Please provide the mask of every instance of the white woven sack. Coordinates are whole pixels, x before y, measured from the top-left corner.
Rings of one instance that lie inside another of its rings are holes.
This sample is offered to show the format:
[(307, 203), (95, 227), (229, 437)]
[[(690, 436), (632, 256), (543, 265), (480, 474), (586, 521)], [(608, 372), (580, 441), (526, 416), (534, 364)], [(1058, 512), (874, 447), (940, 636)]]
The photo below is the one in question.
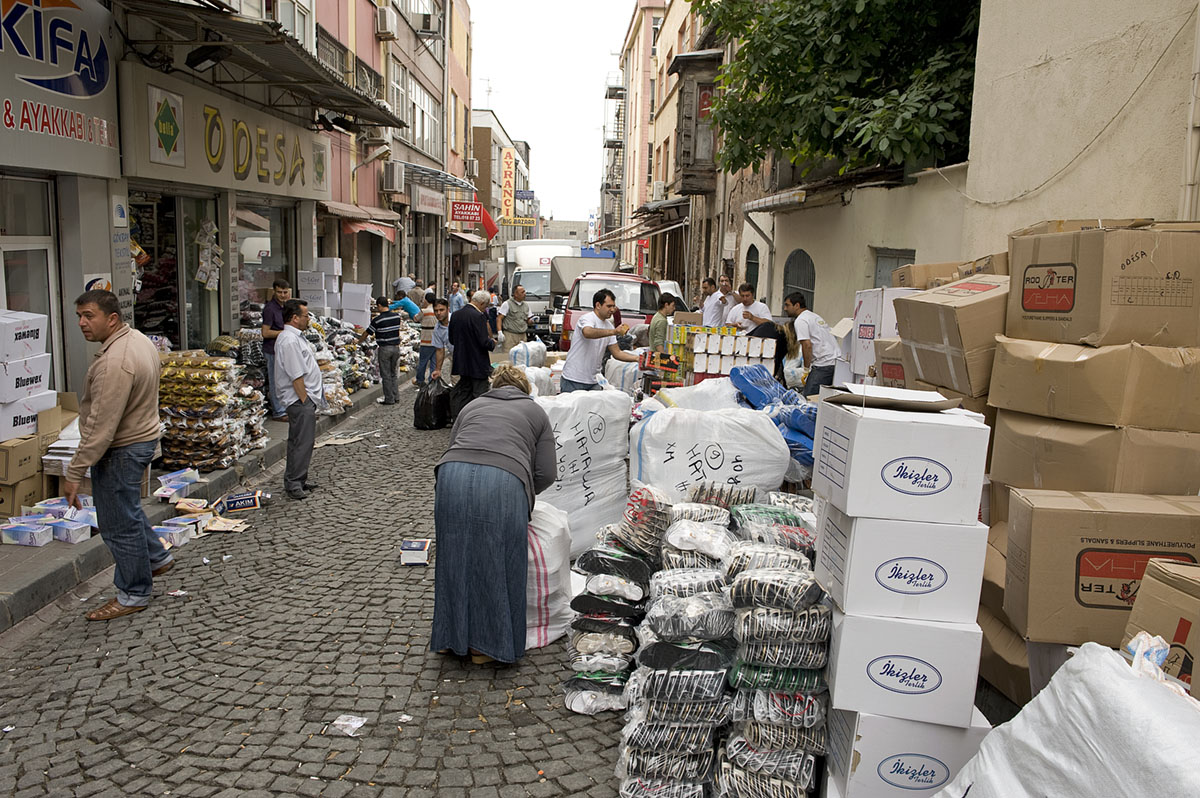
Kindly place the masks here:
[(533, 366), (540, 367), (545, 365), (547, 350), (545, 344), (539, 340), (522, 342), (514, 347), (509, 351), (509, 357), (512, 364), (522, 366)]
[(527, 573), (526, 650), (543, 647), (564, 636), (575, 615), (569, 606), (572, 596), (570, 561), (570, 530), (566, 513), (542, 501), (537, 501), (532, 512), (528, 528), (529, 547)]

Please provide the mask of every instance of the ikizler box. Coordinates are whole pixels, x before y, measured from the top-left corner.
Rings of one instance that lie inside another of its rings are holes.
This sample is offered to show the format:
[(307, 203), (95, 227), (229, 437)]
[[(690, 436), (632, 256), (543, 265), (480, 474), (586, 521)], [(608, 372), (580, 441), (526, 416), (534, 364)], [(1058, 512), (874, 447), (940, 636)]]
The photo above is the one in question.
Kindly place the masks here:
[(919, 722), (873, 714), (831, 710), (826, 722), (828, 746), (828, 779), (837, 783), (838, 793), (845, 798), (897, 798), (901, 796), (932, 796), (942, 789), (976, 753), (991, 727), (980, 711), (974, 709), (969, 727), (964, 728)]
[(831, 501), (847, 515), (969, 525), (978, 519), (989, 430), (978, 414), (951, 408), (958, 403), (933, 393), (864, 386), (849, 386), (850, 390), (828, 396), (819, 405), (814, 442), (816, 453), (811, 489)]
[(832, 708), (965, 728), (971, 727), (982, 633), (977, 623), (959, 624), (847, 614), (834, 608), (827, 676)]
[(848, 613), (971, 624), (976, 618), (989, 529), (981, 524), (941, 524), (847, 516), (827, 501), (822, 508), (815, 575), (837, 606)]

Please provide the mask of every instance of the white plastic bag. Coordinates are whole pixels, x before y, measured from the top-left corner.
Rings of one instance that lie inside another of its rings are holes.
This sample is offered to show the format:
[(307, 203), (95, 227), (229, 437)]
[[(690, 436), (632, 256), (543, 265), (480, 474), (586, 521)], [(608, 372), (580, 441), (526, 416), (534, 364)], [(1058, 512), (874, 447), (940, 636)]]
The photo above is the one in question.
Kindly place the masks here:
[(512, 364), (522, 366), (534, 366), (539, 367), (544, 366), (547, 352), (546, 345), (540, 340), (522, 342), (514, 347), (509, 351), (509, 357)]
[(656, 395), (661, 403), (668, 407), (678, 407), (686, 409), (715, 411), (741, 407), (737, 400), (738, 391), (729, 377), (707, 379), (696, 385), (664, 389)]
[(686, 498), (692, 485), (699, 482), (711, 481), (740, 486), (754, 486), (762, 490), (776, 490), (782, 482), (790, 460), (789, 451), (774, 423), (764, 413), (742, 408), (711, 412), (674, 408), (655, 413), (634, 425), (630, 433), (630, 478), (633, 485), (648, 484), (661, 488), (674, 497)]
[(1197, 765), (1196, 741), (1200, 739), (1200, 713), (1194, 705), (1153, 680), (1139, 675), (1116, 651), (1088, 642), (1058, 670), (1049, 683), (1012, 721), (995, 729), (986, 737), (978, 753), (935, 798), (977, 798), (1089, 798), (1100, 795), (1129, 796), (1200, 796), (1200, 769)]
[(551, 369), (546, 367), (528, 366), (516, 366), (523, 371), (530, 382), (532, 387), (536, 389), (536, 396), (550, 396), (557, 393), (552, 383), (551, 374)]
[(604, 367), (604, 376), (609, 384), (633, 397), (640, 381), (642, 373), (638, 367), (638, 363), (621, 361), (611, 357)]
[(538, 500), (546, 502), (568, 514), (571, 531), (571, 556), (575, 557), (596, 543), (596, 535), (603, 526), (620, 522), (629, 493), (626, 464), (622, 462), (603, 468), (591, 468), (579, 479), (568, 479), (558, 481), (538, 495)]
[(571, 538), (567, 513), (539, 500), (532, 511), (528, 528), (527, 604), (526, 613), (526, 650), (543, 647), (555, 641), (566, 633), (575, 614), (569, 606), (572, 596), (570, 561), (570, 546)]

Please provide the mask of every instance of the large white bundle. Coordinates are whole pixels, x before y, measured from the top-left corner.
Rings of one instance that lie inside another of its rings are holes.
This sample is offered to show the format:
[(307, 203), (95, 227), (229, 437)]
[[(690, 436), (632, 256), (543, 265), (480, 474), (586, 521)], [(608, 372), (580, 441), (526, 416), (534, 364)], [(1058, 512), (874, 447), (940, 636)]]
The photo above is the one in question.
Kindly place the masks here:
[(729, 377), (709, 378), (694, 386), (675, 387), (664, 389), (657, 394), (658, 399), (664, 406), (698, 410), (723, 410), (741, 407), (737, 400), (738, 391)]
[(510, 361), (515, 365), (544, 367), (547, 352), (546, 345), (540, 340), (522, 342), (514, 347), (509, 352)]
[(565, 634), (575, 615), (569, 605), (573, 596), (570, 565), (570, 532), (567, 514), (542, 501), (537, 501), (532, 512), (528, 527), (529, 544), (527, 573), (526, 650), (539, 648), (550, 644)]
[(755, 486), (762, 490), (774, 490), (782, 483), (790, 458), (789, 451), (774, 423), (764, 413), (742, 408), (713, 412), (676, 408), (656, 412), (634, 425), (630, 433), (630, 477), (632, 483), (654, 485), (679, 498), (686, 497), (691, 486), (699, 482), (711, 481), (742, 486)]
[(1134, 796), (1200, 796), (1200, 772), (1196, 744), (1200, 737), (1200, 710), (1153, 680), (1137, 674), (1118, 653), (1094, 643), (1087, 643), (1057, 672), (1046, 688), (1011, 721), (995, 729), (986, 737), (978, 753), (935, 798), (977, 798), (1088, 798), (1099, 795)]
[(553, 396), (538, 396), (535, 401), (546, 411), (555, 434), (557, 453), (556, 483), (542, 493), (541, 498), (569, 514), (572, 539), (572, 557), (593, 544), (595, 534), (603, 525), (619, 522), (627, 493), (627, 470), (625, 460), (628, 450), (628, 427), (633, 402), (626, 393), (615, 391), (579, 391)]
[(624, 392), (633, 397), (639, 384), (643, 372), (638, 367), (637, 362), (625, 362), (611, 357), (604, 367), (604, 376), (610, 385)]
[(557, 390), (553, 384), (551, 376), (551, 369), (547, 367), (527, 366), (516, 366), (525, 373), (535, 391), (535, 396), (548, 396), (556, 394)]

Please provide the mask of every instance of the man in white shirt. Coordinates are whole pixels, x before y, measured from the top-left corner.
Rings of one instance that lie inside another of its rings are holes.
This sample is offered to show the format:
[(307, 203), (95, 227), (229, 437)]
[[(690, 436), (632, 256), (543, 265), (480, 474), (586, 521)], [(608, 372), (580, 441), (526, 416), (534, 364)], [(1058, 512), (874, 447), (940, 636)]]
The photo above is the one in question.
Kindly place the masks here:
[(310, 317), (306, 302), (299, 300), (288, 300), (283, 307), (284, 328), (276, 339), (274, 378), (278, 387), (280, 401), (286, 409), (289, 425), (284, 482), (286, 494), (293, 499), (305, 499), (317, 486), (307, 480), (315, 438), (316, 415), (318, 408), (327, 407), (324, 395), (322, 376), (312, 348), (302, 334), (309, 326)]
[(726, 304), (724, 295), (718, 291), (716, 279), (707, 276), (702, 282), (702, 304), (703, 324), (707, 327), (717, 327), (722, 326), (729, 308)]
[(773, 317), (768, 306), (754, 297), (754, 287), (748, 283), (743, 283), (739, 288), (739, 303), (733, 305), (726, 317), (726, 324), (738, 326), (742, 332), (747, 332), (762, 324), (773, 322)]
[(804, 364), (809, 371), (802, 389), (802, 394), (807, 397), (819, 393), (819, 387), (832, 385), (838, 350), (836, 340), (824, 319), (806, 307), (806, 300), (801, 292), (793, 292), (784, 299), (784, 312), (792, 318), (797, 339), (800, 343)]
[(593, 294), (593, 311), (582, 316), (578, 321), (570, 342), (570, 346), (561, 376), (561, 393), (583, 390), (596, 390), (600, 387), (596, 381), (596, 376), (600, 369), (604, 351), (608, 351), (614, 359), (624, 362), (637, 362), (637, 356), (620, 349), (615, 336), (627, 334), (629, 328), (627, 324), (622, 324), (614, 329), (611, 319), (616, 309), (615, 296), (610, 289), (602, 289)]

